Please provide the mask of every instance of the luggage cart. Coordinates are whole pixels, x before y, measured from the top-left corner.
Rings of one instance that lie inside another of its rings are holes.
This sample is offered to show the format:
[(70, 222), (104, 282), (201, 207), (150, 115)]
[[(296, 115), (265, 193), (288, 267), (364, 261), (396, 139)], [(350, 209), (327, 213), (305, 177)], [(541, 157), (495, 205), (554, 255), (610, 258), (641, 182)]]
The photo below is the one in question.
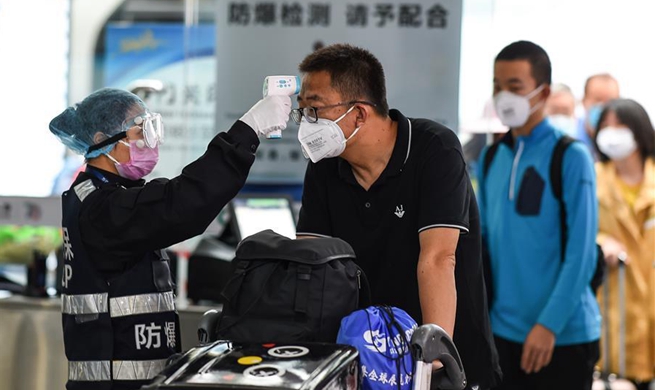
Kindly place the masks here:
[[(170, 364), (146, 386), (141, 389), (158, 390), (243, 389), (255, 390), (263, 389), (332, 390), (342, 389), (356, 390), (361, 387), (361, 374), (358, 351), (352, 346), (325, 343), (259, 344), (237, 343), (223, 340), (209, 341), (207, 337), (207, 322), (201, 322), (199, 333), (201, 344), (178, 357), (171, 359)], [(414, 331), (410, 345), (415, 363), (412, 390), (443, 389), (463, 389), (467, 384), (461, 360), (452, 340), (444, 330), (435, 324), (422, 325)], [(441, 361), (444, 367), (433, 374), (432, 363), (435, 359)], [(390, 388), (395, 389), (392, 382)]]
[(608, 318), (610, 293), (609, 288), (609, 280), (606, 280), (603, 286), (603, 334), (602, 353), (604, 364), (602, 371), (594, 373), (594, 381), (592, 386), (592, 390), (636, 390), (636, 386), (630, 381), (625, 379), (625, 345), (626, 329), (625, 286), (626, 280), (625, 257), (619, 257), (618, 268), (618, 295), (619, 317), (619, 329), (618, 342), (619, 346), (618, 361), (618, 373), (614, 373), (610, 372), (610, 349), (609, 345), (611, 341), (609, 317)]

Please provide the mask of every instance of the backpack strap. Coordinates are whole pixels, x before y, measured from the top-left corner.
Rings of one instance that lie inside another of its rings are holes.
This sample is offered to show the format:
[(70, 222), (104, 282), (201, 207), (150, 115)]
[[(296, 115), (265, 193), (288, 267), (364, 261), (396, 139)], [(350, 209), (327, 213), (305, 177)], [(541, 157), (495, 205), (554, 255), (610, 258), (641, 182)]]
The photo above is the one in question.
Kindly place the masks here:
[(240, 260), (236, 261), (236, 265), (234, 274), (228, 281), (221, 293), (222, 298), (228, 303), (231, 302), (235, 294), (239, 292), (250, 263), (249, 261)]
[(483, 165), (483, 173), (486, 178), (487, 174), (491, 164), (500, 145), (500, 141), (497, 141), (492, 144), (488, 149), (485, 155)]
[(481, 178), (478, 178), (480, 191), (483, 191), (485, 187), (484, 183), (486, 179), (489, 170), (495, 156), (499, 148), (501, 141), (499, 140), (490, 145), (486, 152), (484, 156), (483, 164), (482, 169), (483, 167), (483, 174)]
[[(492, 281), (491, 268), (491, 258), (486, 244), (486, 240), (482, 239), (482, 252), (483, 274), (485, 285), (485, 289), (487, 297), (487, 308), (491, 310), (491, 303), (494, 292)], [(501, 140), (498, 140), (491, 145), (487, 150), (483, 162), (483, 175), (478, 180), (479, 191), (484, 193), (486, 178), (492, 162), (500, 146)]]
[[(261, 265), (256, 265), (252, 267), (249, 261), (239, 260), (237, 264), (235, 273), (224, 288), (221, 294), (226, 301), (223, 306), (230, 304), (233, 308), (237, 306), (232, 299), (240, 290), (244, 279), (248, 272)], [(221, 333), (238, 324), (251, 310), (259, 301), (263, 296), (265, 292), (265, 288), (273, 274), (280, 264), (280, 262), (276, 262), (273, 266), (269, 267), (268, 273), (265, 275), (263, 283), (260, 290), (255, 298), (241, 314), (236, 321), (226, 326), (221, 326), (216, 332), (220, 338)]]
[(298, 264), (296, 277), (297, 277), (295, 296), (294, 309), (295, 313), (307, 314), (309, 304), (310, 284), (312, 273), (312, 267), (308, 265), (302, 264)]
[(550, 181), (553, 194), (559, 203), (560, 217), (561, 249), (561, 261), (563, 262), (565, 258), (567, 239), (568, 235), (567, 230), (565, 203), (563, 197), (563, 159), (565, 151), (575, 140), (567, 135), (560, 138), (555, 146), (551, 159), (550, 170)]
[(372, 296), (370, 285), (367, 277), (363, 270), (358, 264), (357, 267), (357, 273), (359, 292), (360, 290), (359, 299), (359, 309), (365, 309), (368, 307), (373, 305)]

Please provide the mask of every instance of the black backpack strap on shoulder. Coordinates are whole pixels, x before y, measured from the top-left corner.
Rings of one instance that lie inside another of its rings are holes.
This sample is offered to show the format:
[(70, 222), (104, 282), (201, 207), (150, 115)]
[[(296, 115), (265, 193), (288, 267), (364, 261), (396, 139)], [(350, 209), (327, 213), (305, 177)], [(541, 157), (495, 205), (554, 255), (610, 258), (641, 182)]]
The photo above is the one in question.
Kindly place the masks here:
[[(487, 304), (489, 310), (494, 292), (492, 283), (491, 266), (491, 262), (490, 255), (485, 244), (485, 240), (483, 238), (482, 247), (482, 253), (483, 273), (485, 286), (485, 290), (487, 295)], [(500, 146), (501, 140), (495, 142), (488, 148), (484, 157), (482, 169), (483, 173), (482, 177), (478, 178), (479, 191), (482, 193), (485, 189), (485, 181), (492, 162)]]
[(483, 173), (486, 178), (487, 174), (491, 164), (500, 145), (500, 141), (496, 141), (489, 147), (484, 157), (483, 166)]
[(565, 203), (563, 197), (563, 160), (565, 151), (575, 140), (567, 135), (560, 138), (555, 146), (551, 159), (550, 170), (550, 182), (553, 193), (559, 204), (560, 214), (561, 251), (561, 261), (563, 262), (565, 258), (567, 238), (568, 237), (567, 228)]

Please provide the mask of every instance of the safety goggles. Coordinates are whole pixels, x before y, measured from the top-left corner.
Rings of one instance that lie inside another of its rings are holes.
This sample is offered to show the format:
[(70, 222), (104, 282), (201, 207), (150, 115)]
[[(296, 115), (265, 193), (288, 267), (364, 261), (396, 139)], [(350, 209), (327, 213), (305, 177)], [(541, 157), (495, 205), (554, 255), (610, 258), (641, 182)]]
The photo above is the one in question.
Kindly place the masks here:
[(164, 125), (160, 114), (146, 112), (124, 121), (122, 125), (123, 131), (126, 131), (135, 126), (141, 127), (143, 134), (143, 138), (147, 146), (151, 148), (154, 148), (163, 142), (164, 138)]

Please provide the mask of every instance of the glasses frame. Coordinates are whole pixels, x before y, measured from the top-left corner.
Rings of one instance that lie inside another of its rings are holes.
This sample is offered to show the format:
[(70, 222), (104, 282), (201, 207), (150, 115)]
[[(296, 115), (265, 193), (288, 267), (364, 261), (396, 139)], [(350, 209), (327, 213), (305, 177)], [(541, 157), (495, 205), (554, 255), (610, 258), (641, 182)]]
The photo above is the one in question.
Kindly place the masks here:
[[(308, 123), (317, 123), (319, 118), (318, 115), (318, 110), (333, 108), (346, 105), (363, 104), (369, 105), (376, 108), (376, 104), (366, 101), (357, 100), (353, 100), (348, 102), (343, 102), (331, 105), (323, 106), (320, 107), (308, 106), (301, 108), (296, 108), (291, 110), (291, 117), (294, 122), (299, 125), (301, 122), (303, 117), (305, 117)], [(307, 114), (313, 112), (314, 117)]]

